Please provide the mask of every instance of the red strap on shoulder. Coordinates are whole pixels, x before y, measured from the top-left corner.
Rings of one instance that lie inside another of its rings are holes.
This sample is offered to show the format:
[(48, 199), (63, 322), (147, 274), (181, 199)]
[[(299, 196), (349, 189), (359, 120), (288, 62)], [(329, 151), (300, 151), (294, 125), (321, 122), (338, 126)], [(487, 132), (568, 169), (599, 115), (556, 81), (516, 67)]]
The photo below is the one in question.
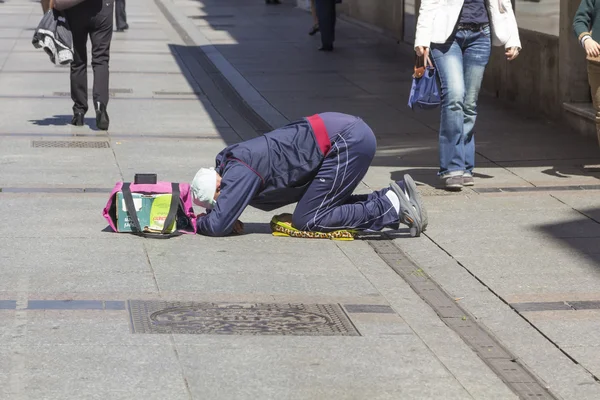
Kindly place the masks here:
[(324, 123), (321, 117), (317, 114), (307, 117), (306, 118), (311, 126), (317, 142), (324, 156), (331, 150), (331, 141), (329, 137)]

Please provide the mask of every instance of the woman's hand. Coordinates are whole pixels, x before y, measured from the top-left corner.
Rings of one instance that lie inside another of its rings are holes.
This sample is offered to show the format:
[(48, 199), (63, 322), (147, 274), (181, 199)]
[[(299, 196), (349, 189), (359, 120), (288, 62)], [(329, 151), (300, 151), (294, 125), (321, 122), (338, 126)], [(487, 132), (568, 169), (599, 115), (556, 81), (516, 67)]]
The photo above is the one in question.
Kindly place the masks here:
[(584, 47), (586, 52), (588, 56), (593, 57), (598, 57), (600, 54), (600, 45), (594, 40), (590, 38), (584, 41)]
[(517, 47), (513, 47), (506, 49), (505, 55), (506, 55), (508, 61), (511, 61), (517, 58), (519, 54), (519, 48)]
[(418, 45), (415, 49), (416, 55), (419, 57), (423, 57), (424, 59), (424, 66), (432, 65), (432, 63), (429, 57), (429, 53), (430, 51), (429, 47), (419, 46)]

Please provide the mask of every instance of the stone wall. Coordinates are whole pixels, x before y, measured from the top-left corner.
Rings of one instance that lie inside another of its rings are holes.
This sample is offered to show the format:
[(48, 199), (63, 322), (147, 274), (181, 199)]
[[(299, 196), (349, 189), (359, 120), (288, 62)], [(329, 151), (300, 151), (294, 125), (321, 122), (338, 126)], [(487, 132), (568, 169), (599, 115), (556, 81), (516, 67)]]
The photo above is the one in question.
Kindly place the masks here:
[(493, 47), (492, 55), (484, 77), (483, 90), (490, 92), (516, 106), (526, 107), (525, 112), (541, 112), (546, 115), (554, 118), (561, 113), (562, 107), (559, 92), (559, 41), (557, 37), (525, 30), (521, 30), (520, 34), (523, 50), (517, 59), (511, 62), (507, 61), (502, 47)]
[(381, 29), (385, 34), (390, 35), (401, 40), (403, 27), (403, 14), (404, 0), (343, 0), (338, 7), (340, 12), (351, 18), (355, 19)]

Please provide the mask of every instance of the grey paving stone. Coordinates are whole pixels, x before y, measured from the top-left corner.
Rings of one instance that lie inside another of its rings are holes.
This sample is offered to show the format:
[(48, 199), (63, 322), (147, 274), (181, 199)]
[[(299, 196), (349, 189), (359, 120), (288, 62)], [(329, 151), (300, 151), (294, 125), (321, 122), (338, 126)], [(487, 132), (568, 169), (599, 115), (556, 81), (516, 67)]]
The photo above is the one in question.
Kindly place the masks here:
[(129, 399), (134, 398), (163, 399), (168, 397), (183, 398), (188, 396), (183, 378), (177, 364), (176, 356), (171, 348), (150, 348), (143, 346), (84, 346), (63, 344), (59, 346), (51, 345), (32, 345), (25, 347), (14, 347), (7, 356), (19, 367), (16, 371), (8, 370), (12, 384), (1, 388), (7, 398), (21, 397), (30, 398), (40, 398), (47, 397), (69, 399), (89, 398), (94, 399), (108, 398), (115, 399)]
[[(411, 337), (398, 336), (391, 339), (381, 340), (362, 338), (355, 340), (335, 339), (292, 340), (282, 343), (254, 340), (249, 343), (230, 343), (218, 345), (178, 345), (178, 352), (194, 396), (216, 398), (288, 398), (292, 399), (309, 398), (337, 398), (341, 399), (360, 398), (433, 398), (462, 399), (471, 397), (433, 357), (430, 352)], [(223, 386), (218, 382), (233, 379), (240, 384)]]
[(25, 179), (29, 186), (50, 185), (75, 186), (79, 185), (98, 186), (111, 186), (120, 179), (120, 173), (114, 161), (114, 155), (110, 149), (77, 149), (31, 148), (30, 140), (20, 140), (0, 138), (1, 147), (0, 154), (0, 161), (3, 165), (0, 175), (0, 185), (7, 186), (22, 185)]
[(71, 301), (67, 300), (28, 300), (28, 309), (43, 310), (72, 310), (76, 309), (81, 310), (103, 310), (103, 305), (102, 301), (94, 300), (75, 300)]
[(600, 322), (600, 310), (562, 311), (537, 312), (526, 313), (527, 319), (531, 321), (555, 342), (558, 346), (566, 348), (580, 347), (589, 348), (596, 347), (600, 348), (600, 334), (597, 329)]
[(101, 247), (96, 240), (77, 238), (72, 239), (64, 238), (56, 239), (48, 238), (36, 241), (33, 252), (30, 238), (3, 239), (2, 251), (5, 277), (0, 285), (0, 290), (7, 291), (19, 286), (19, 282), (24, 279), (27, 283), (27, 290), (32, 293), (41, 292), (52, 292), (63, 293), (89, 291), (96, 292), (127, 291), (136, 288), (141, 292), (156, 291), (154, 280), (142, 244), (138, 242), (134, 245), (129, 241), (116, 238), (104, 241)]
[(600, 376), (600, 363), (597, 356), (599, 349), (596, 342), (596, 345), (588, 347), (584, 346), (570, 347), (565, 347), (565, 351), (570, 355), (576, 359), (589, 371), (596, 376)]
[(0, 335), (3, 339), (0, 348), (8, 348), (19, 345), (26, 346), (51, 345), (59, 347), (66, 345), (89, 346), (105, 346), (115, 348), (124, 348), (128, 346), (145, 347), (150, 351), (155, 348), (169, 348), (171, 341), (167, 335), (132, 335), (129, 320), (126, 312), (113, 310), (72, 310), (26, 310), (26, 320), (23, 324), (24, 329), (19, 329), (20, 322), (14, 315), (7, 319), (8, 324), (0, 324)]
[[(132, 235), (120, 235), (116, 233), (102, 231), (109, 226), (107, 222), (102, 216), (102, 210), (108, 200), (109, 193), (84, 195), (54, 194), (43, 193), (33, 194), (0, 194), (0, 213), (14, 215), (13, 225), (10, 231), (3, 230), (0, 234), (3, 240), (11, 238), (49, 238), (53, 237), (70, 238), (92, 237), (96, 240), (109, 239), (132, 243), (136, 240)], [(42, 209), (54, 210), (50, 212), (32, 213), (31, 210), (40, 210)]]
[[(155, 92), (193, 92), (198, 89), (193, 88), (183, 76), (173, 74), (171, 75), (166, 75), (160, 79), (156, 79), (156, 76), (147, 75), (136, 73), (125, 73), (123, 74), (112, 74), (110, 78), (110, 88), (123, 89), (130, 89), (133, 93), (119, 93), (115, 96), (119, 98), (129, 98), (133, 97), (150, 98), (156, 96)], [(68, 79), (49, 80), (44, 74), (34, 75), (27, 73), (10, 73), (12, 74), (0, 75), (0, 95), (11, 96), (25, 95), (30, 96), (54, 96), (57, 92), (66, 94), (65, 98), (70, 99)], [(90, 71), (88, 79), (90, 91), (92, 88), (93, 76)], [(195, 101), (197, 97), (187, 97)]]

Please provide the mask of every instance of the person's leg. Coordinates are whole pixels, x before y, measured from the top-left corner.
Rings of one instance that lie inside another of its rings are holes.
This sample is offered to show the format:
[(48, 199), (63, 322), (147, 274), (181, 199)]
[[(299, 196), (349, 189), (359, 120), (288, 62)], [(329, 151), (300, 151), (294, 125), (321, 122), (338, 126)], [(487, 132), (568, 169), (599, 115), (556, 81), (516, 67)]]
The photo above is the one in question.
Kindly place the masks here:
[(469, 178), (469, 185), (473, 185), (472, 174), (475, 162), (475, 144), (474, 129), (477, 113), (477, 101), (481, 86), (485, 69), (490, 57), (491, 48), (490, 29), (488, 26), (484, 31), (470, 33), (463, 48), (463, 59), (465, 90), (464, 111), (464, 120), (463, 137), (465, 157), (465, 172)]
[(309, 30), (309, 35), (313, 36), (314, 35), (319, 31), (319, 25), (316, 11), (315, 0), (311, 0), (311, 13), (313, 21), (313, 25), (310, 31)]
[[(333, 49), (334, 33), (335, 26), (331, 22), (335, 20), (335, 0), (315, 0), (316, 11), (319, 23), (319, 28), (321, 32), (321, 36), (322, 46), (320, 50), (330, 51)], [(332, 11), (334, 15), (332, 20)]]
[(462, 188), (462, 176), (465, 169), (465, 159), (463, 133), (464, 121), (464, 107), (465, 91), (462, 50), (459, 43), (464, 37), (463, 31), (459, 31), (449, 41), (443, 44), (432, 45), (431, 55), (439, 77), (441, 97), (441, 113), (439, 139), (440, 168), (438, 175), (445, 180), (447, 188), (458, 189)]
[(74, 103), (73, 107), (74, 119), (73, 123), (79, 125), (83, 125), (83, 117), (88, 109), (87, 60), (87, 47), (89, 20), (82, 7), (77, 6), (66, 11), (66, 18), (69, 24), (73, 39), (74, 59), (70, 66), (70, 85), (71, 97)]
[(42, 8), (44, 14), (46, 14), (50, 8), (50, 0), (41, 0), (41, 4)]
[(298, 203), (293, 215), (293, 226), (299, 230), (329, 232), (342, 229), (379, 230), (387, 226), (398, 222), (398, 215), (389, 199), (385, 195), (387, 189), (368, 195), (352, 196), (353, 192), (365, 175), (375, 154), (376, 146), (376, 139), (371, 130), (362, 120), (358, 120), (354, 126), (336, 139), (330, 152), (326, 157), (319, 171)]
[(116, 27), (117, 31), (123, 31), (129, 28), (127, 23), (126, 8), (126, 0), (115, 0), (115, 17)]
[(94, 76), (93, 91), (93, 99), (97, 114), (96, 121), (99, 129), (106, 130), (109, 123), (106, 109), (109, 99), (109, 70), (110, 46), (112, 38), (113, 26), (113, 14), (114, 4), (112, 0), (101, 0), (101, 8), (93, 19), (90, 35), (92, 46), (92, 64)]
[(599, 144), (600, 146), (600, 64), (590, 61), (587, 62), (588, 80), (591, 91), (591, 95), (593, 103), (594, 108), (596, 112), (596, 116), (595, 120), (596, 124), (596, 132)]

